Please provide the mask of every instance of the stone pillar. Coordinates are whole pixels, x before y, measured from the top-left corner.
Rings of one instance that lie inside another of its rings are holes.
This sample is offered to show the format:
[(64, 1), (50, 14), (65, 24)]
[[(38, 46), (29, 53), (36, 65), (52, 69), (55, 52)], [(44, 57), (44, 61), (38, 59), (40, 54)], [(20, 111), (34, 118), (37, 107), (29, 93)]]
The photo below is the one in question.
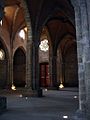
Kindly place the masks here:
[(75, 17), (76, 29), (77, 45), (78, 62), (78, 71), (79, 87), (79, 109), (76, 113), (75, 117), (73, 118), (76, 120), (86, 120), (86, 114), (87, 106), (86, 101), (87, 103), (86, 98), (86, 79), (85, 75), (86, 77), (85, 73), (86, 75), (85, 70), (86, 72), (85, 66), (87, 59), (86, 61), (87, 57), (88, 41), (88, 34), (87, 27), (88, 29), (87, 22), (87, 15), (86, 11), (85, 0), (72, 0), (73, 4), (74, 2)]
[(11, 89), (12, 82), (11, 78), (11, 74), (10, 70), (11, 72), (10, 67), (11, 65), (10, 58), (8, 58), (7, 69), (7, 83), (6, 87), (7, 89)]
[(86, 0), (84, 0), (83, 4), (81, 5), (83, 5), (82, 8), (83, 6), (82, 10), (83, 8), (82, 13), (84, 12), (85, 16), (84, 14), (82, 20), (83, 18), (83, 22), (84, 24), (82, 29), (85, 29), (83, 31), (83, 35), (85, 43), (84, 45), (85, 47), (84, 52), (85, 56), (84, 54), (85, 58), (85, 73), (86, 87), (86, 96), (87, 94), (86, 98), (87, 102), (86, 100), (87, 104), (87, 108), (86, 111), (87, 119), (89, 120), (90, 118), (90, 15), (89, 17), (90, 13), (90, 1)]
[(31, 89), (31, 81), (32, 83), (31, 78), (31, 73), (32, 75), (31, 70), (31, 64), (32, 50), (32, 41), (28, 40), (27, 39), (27, 44), (26, 57), (26, 88)]
[(10, 82), (9, 80), (10, 84), (9, 87), (10, 85), (10, 89), (13, 83), (13, 50), (11, 48), (11, 50), (12, 54), (11, 52), (10, 63), (9, 69), (10, 77)]
[(38, 43), (38, 39), (39, 38), (35, 37), (34, 36), (35, 40), (33, 43), (33, 48), (32, 55), (33, 53), (32, 60), (32, 86), (33, 90), (34, 90), (37, 92), (37, 96), (40, 97), (42, 96), (42, 90), (40, 88), (40, 82), (39, 77), (40, 79), (39, 72), (39, 58), (38, 47), (39, 41)]
[[(32, 88), (32, 82), (33, 84), (32, 79), (32, 60), (31, 62), (32, 58), (32, 39), (28, 39), (30, 40), (27, 40), (27, 45), (26, 49), (27, 47), (26, 52), (26, 83), (25, 88), (22, 94), (24, 96), (36, 96), (36, 94), (34, 90), (32, 90), (33, 86)], [(30, 31), (29, 29), (28, 34), (29, 32), (28, 37), (28, 38), (32, 38), (31, 34), (32, 35), (33, 34), (29, 33)]]
[(39, 61), (38, 50), (38, 46), (36, 42), (33, 43), (33, 48), (31, 49), (33, 49), (32, 53), (33, 51), (32, 55), (33, 53), (32, 60), (32, 78), (33, 78), (32, 82), (32, 86), (34, 90), (35, 90), (39, 89), (40, 85), (39, 87)]
[(57, 83), (57, 56), (54, 56), (53, 54), (52, 59), (52, 84), (54, 88), (55, 86), (56, 90), (58, 88)]
[(52, 87), (52, 58), (50, 54), (49, 57), (49, 73), (50, 83), (50, 87)]
[(26, 84), (25, 88), (26, 88), (24, 92), (24, 95), (27, 96), (31, 96), (33, 94), (32, 87), (32, 67), (31, 69), (32, 65), (31, 59), (32, 57), (32, 35), (31, 22), (30, 15), (28, 9), (27, 4), (25, 0), (21, 0), (21, 4), (24, 9), (25, 21), (26, 21), (27, 29), (27, 38), (26, 53)]

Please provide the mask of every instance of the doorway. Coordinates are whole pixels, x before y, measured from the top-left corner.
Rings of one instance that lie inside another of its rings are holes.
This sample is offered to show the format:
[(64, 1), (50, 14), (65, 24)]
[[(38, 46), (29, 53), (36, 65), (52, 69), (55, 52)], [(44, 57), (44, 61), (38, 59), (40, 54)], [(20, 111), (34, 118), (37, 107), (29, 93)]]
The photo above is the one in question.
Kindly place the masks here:
[(50, 85), (49, 72), (49, 64), (47, 63), (40, 63), (40, 87), (49, 87)]

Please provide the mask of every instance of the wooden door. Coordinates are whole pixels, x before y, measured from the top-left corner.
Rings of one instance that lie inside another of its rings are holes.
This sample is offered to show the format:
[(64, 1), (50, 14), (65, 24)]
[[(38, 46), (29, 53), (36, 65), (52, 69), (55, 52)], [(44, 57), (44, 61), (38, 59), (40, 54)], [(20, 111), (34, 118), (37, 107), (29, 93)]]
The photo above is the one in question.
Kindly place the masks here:
[(48, 87), (50, 83), (49, 80), (49, 64), (47, 63), (40, 63), (40, 86), (43, 87)]

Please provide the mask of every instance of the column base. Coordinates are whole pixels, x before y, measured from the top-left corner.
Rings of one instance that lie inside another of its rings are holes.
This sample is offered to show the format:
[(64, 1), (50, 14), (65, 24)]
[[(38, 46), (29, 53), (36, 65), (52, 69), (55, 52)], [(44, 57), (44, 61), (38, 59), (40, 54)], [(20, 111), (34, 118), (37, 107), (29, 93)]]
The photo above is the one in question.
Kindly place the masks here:
[(22, 95), (22, 97), (43, 97), (43, 94), (42, 89), (34, 90), (31, 89), (33, 88), (16, 88), (16, 90), (12, 90), (11, 88), (7, 89), (2, 89), (0, 92), (1, 95), (7, 94), (11, 94)]
[(26, 89), (25, 90), (22, 94), (23, 97), (43, 97), (42, 89), (34, 90), (33, 90), (30, 88)]
[(79, 110), (77, 110), (75, 114), (72, 118), (72, 120), (87, 120), (86, 113), (86, 112)]
[(1, 114), (7, 110), (7, 98), (5, 97), (0, 96), (0, 114)]

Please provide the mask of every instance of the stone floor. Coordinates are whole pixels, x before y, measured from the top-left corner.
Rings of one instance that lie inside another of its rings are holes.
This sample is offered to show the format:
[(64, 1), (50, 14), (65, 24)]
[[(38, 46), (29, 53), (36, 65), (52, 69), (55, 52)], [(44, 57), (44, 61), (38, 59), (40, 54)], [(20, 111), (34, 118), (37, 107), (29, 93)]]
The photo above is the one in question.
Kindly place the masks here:
[[(48, 90), (44, 89), (43, 92), (44, 97), (39, 98), (37, 97), (22, 97), (22, 95), (18, 94), (5, 94), (4, 96), (8, 97), (7, 98), (7, 111), (4, 113), (0, 115), (0, 120), (63, 120), (67, 118), (65, 117), (68, 116), (67, 120), (71, 120), (72, 117), (75, 112), (78, 108), (78, 92), (76, 88), (67, 88), (69, 89), (58, 90), (60, 91), (54, 90)], [(65, 118), (63, 118), (64, 116)]]

